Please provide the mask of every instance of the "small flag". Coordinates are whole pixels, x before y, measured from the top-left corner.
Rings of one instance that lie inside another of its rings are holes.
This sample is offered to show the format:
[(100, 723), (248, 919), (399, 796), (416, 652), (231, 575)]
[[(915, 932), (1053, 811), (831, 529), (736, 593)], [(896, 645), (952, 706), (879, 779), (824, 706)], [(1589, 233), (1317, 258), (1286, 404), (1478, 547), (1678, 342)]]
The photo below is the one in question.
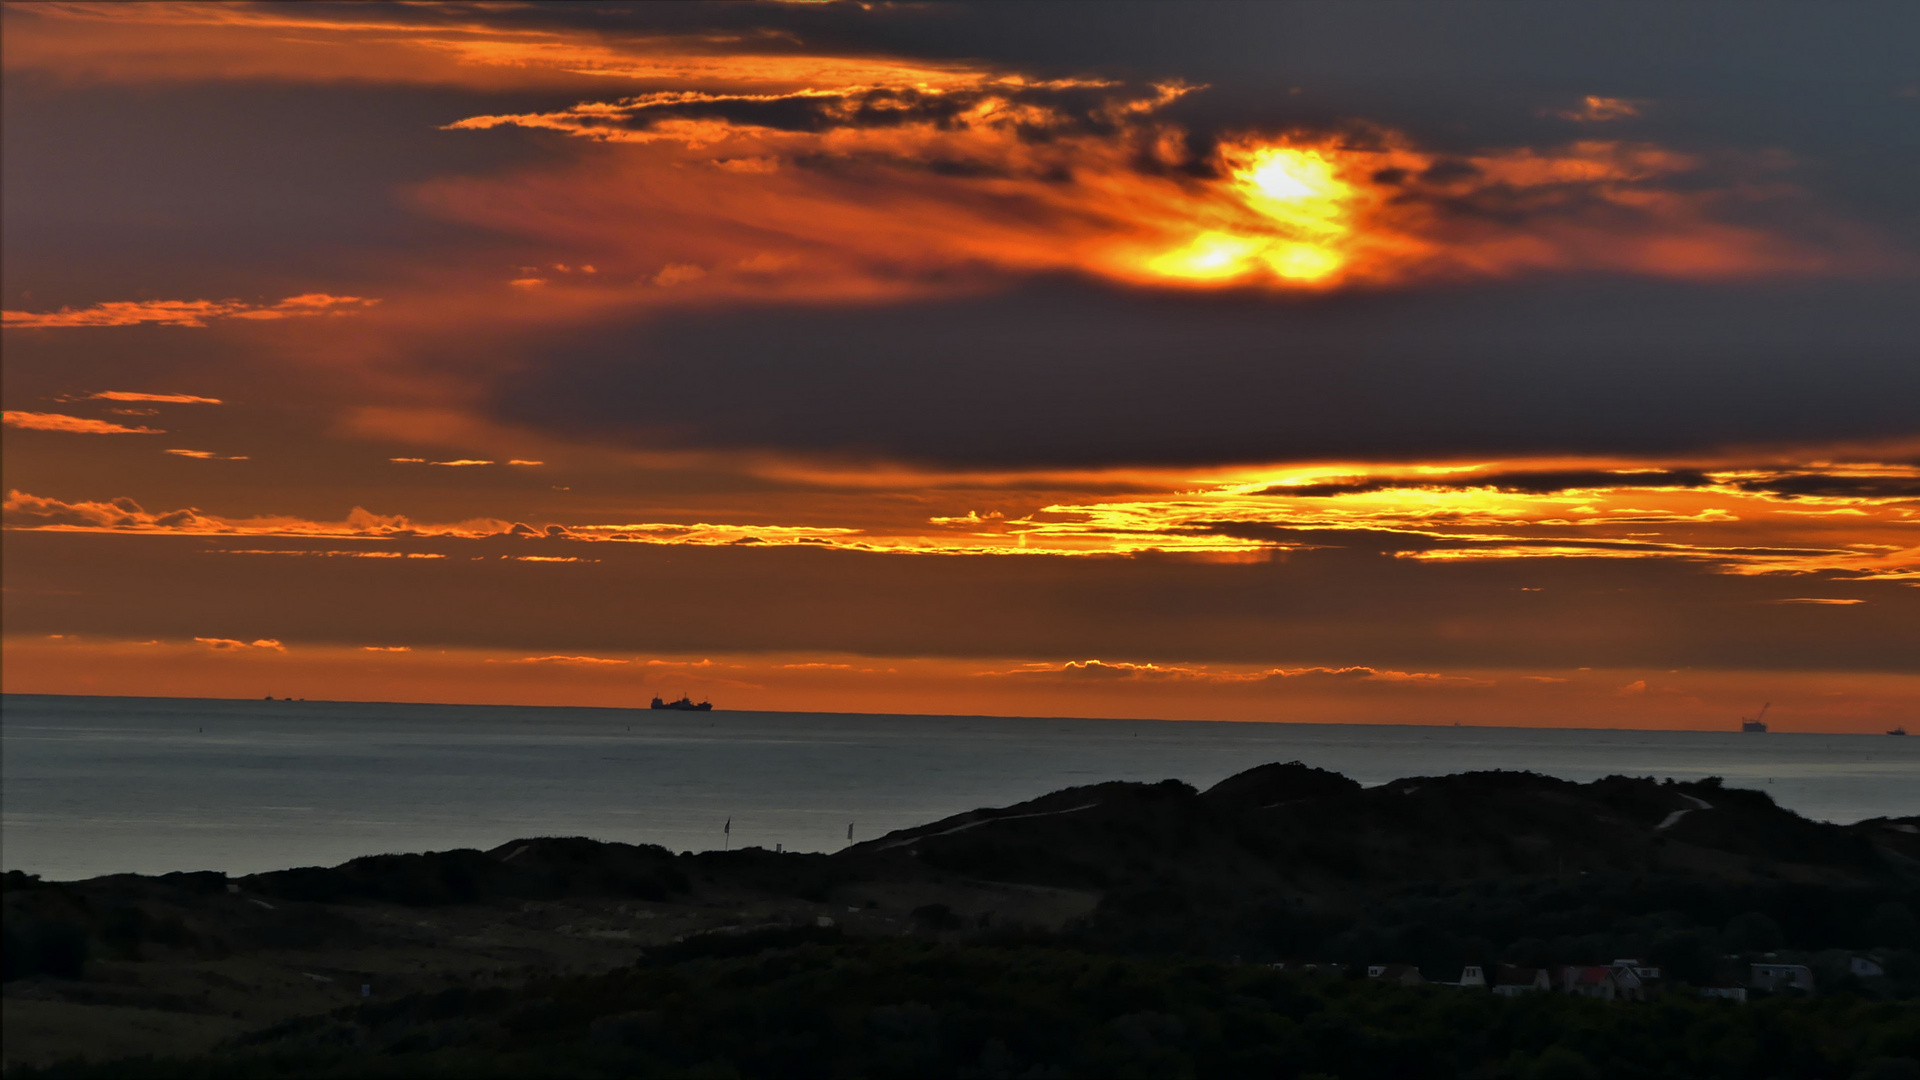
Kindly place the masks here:
[(850, 822), (847, 829), (847, 838), (850, 842), (853, 838), (853, 830), (854, 826), (852, 822)]
[(730, 835), (730, 829), (731, 819), (729, 817), (723, 827), (723, 834)]

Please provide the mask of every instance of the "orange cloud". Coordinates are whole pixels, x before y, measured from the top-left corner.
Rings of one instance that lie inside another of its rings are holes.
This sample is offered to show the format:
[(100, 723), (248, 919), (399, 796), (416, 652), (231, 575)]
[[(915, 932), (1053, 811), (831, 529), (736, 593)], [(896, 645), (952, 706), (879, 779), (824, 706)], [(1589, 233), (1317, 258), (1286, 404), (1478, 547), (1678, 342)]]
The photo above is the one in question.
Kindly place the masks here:
[[(1237, 132), (1195, 152), (1184, 129), (1158, 119), (1155, 111), (1193, 88), (1168, 85), (1143, 93), (1111, 89), (1102, 106), (1070, 108), (1033, 89), (983, 81), (966, 88), (855, 87), (807, 89), (781, 98), (814, 110), (816, 125), (794, 131), (685, 111), (688, 94), (648, 94), (548, 113), (468, 117), (451, 128), (538, 127), (593, 140), (612, 148), (568, 169), (427, 184), (418, 198), (443, 214), (578, 250), (610, 252), (594, 282), (548, 283), (547, 291), (626, 304), (758, 296), (883, 298), (1025, 274), (1068, 272), (1157, 287), (1311, 290), (1573, 271), (1607, 271), (1689, 279), (1832, 272), (1866, 264), (1866, 256), (1736, 223), (1755, 200), (1797, 200), (1788, 187), (1724, 175), (1727, 165), (1641, 143), (1589, 139), (1551, 148), (1495, 148), (1456, 157), (1421, 147), (1403, 133), (1358, 123), (1337, 131)], [(875, 110), (899, 122), (872, 124)], [(704, 102), (747, 100), (695, 94)]]
[(258, 649), (286, 653), (286, 649), (280, 641), (273, 639), (260, 639), (250, 642), (246, 642), (234, 639), (206, 637), (195, 637), (194, 641), (214, 651), (235, 651), (251, 649)]
[[(272, 304), (256, 304), (236, 299), (218, 300), (105, 301), (83, 309), (63, 308), (54, 312), (0, 311), (5, 328), (59, 328), (108, 327), (151, 324), (202, 328), (214, 319), (275, 320), (296, 317), (345, 314), (379, 304), (379, 299), (313, 293), (289, 297)], [(93, 396), (115, 400), (127, 400), (220, 403), (215, 399), (195, 398), (185, 395), (126, 395), (116, 391)]]
[(208, 549), (203, 553), (213, 555), (253, 555), (328, 558), (421, 559), (447, 559), (445, 554), (426, 552), (404, 552), (373, 550), (347, 550), (335, 549), (327, 550), (305, 549)]
[[(464, 467), (496, 465), (502, 463), (491, 459), (457, 459), (441, 461), (431, 461), (425, 458), (415, 457), (390, 457), (389, 461), (394, 463), (415, 464), (426, 464), (447, 467)], [(527, 467), (544, 465), (545, 461), (526, 459), (512, 459), (505, 462), (506, 465)]]
[(342, 522), (319, 522), (293, 517), (270, 516), (236, 519), (210, 515), (193, 508), (157, 513), (147, 511), (132, 499), (124, 497), (102, 502), (70, 502), (14, 491), (10, 491), (4, 505), (5, 527), (67, 531), (102, 531), (197, 535), (245, 535), (374, 539), (450, 536), (474, 538), (519, 533), (535, 534), (531, 527), (493, 519), (476, 519), (455, 524), (418, 525), (401, 516), (383, 516), (355, 507)]
[[(886, 297), (1059, 271), (1159, 287), (1312, 290), (1585, 270), (1689, 278), (1844, 272), (1873, 262), (1853, 241), (1788, 236), (1751, 224), (1753, 204), (1801, 197), (1755, 172), (1648, 144), (1600, 140), (1449, 155), (1392, 130), (1356, 122), (1328, 130), (1251, 129), (1196, 136), (1164, 118), (1167, 105), (1204, 88), (1172, 82), (1140, 88), (1098, 78), (1042, 79), (981, 63), (822, 53), (784, 34), (675, 35), (512, 25), (481, 7), (243, 7), (203, 3), (63, 4), (8, 9), (8, 67), (54, 71), (69, 79), (254, 78), (425, 82), (500, 89), (611, 88), (564, 109), (465, 116), (449, 129), (542, 128), (606, 145), (573, 166), (503, 178), (446, 180), (422, 187), (418, 200), (450, 216), (549, 241), (559, 250), (509, 279), (528, 305), (683, 303), (731, 297)], [(287, 317), (307, 306), (372, 302), (317, 294), (265, 306), (210, 300), (104, 304), (80, 311), (6, 313), (9, 326), (205, 325), (209, 319)], [(1642, 102), (1592, 94), (1563, 115), (1590, 122), (1633, 116)]]
[(1562, 119), (1586, 123), (1605, 122), (1639, 116), (1643, 102), (1631, 99), (1593, 95), (1586, 95), (1576, 108), (1558, 111), (1552, 114)]
[(143, 427), (131, 427), (107, 421), (77, 417), (61, 414), (6, 410), (3, 416), (4, 425), (21, 429), (83, 434), (162, 434), (165, 430)]
[[(189, 508), (159, 513), (149, 512), (127, 497), (101, 502), (68, 502), (13, 490), (4, 502), (5, 528), (49, 531), (139, 533), (211, 536), (261, 536), (387, 540), (436, 538), (463, 539), (517, 537), (588, 542), (599, 541), (701, 546), (772, 544), (834, 545), (836, 539), (855, 549), (863, 546), (850, 540), (861, 530), (850, 528), (811, 528), (791, 526), (682, 524), (548, 525), (543, 529), (502, 519), (478, 518), (456, 523), (418, 523), (402, 515), (379, 515), (356, 506), (343, 521), (327, 522), (287, 516), (228, 518)], [(246, 551), (227, 554), (282, 554), (402, 558), (400, 551)], [(595, 560), (573, 556), (501, 556), (531, 562), (586, 562)], [(436, 558), (442, 556), (408, 553), (407, 558)]]
[(1734, 573), (1805, 573), (1823, 570), (1882, 580), (1920, 579), (1920, 550), (1910, 533), (1920, 516), (1920, 466), (1866, 462), (1766, 468), (1614, 461), (1553, 460), (1452, 465), (1310, 465), (1271, 469), (1225, 470), (1156, 492), (1040, 504), (1022, 515), (998, 511), (934, 517), (929, 523), (992, 551), (1038, 553), (1169, 551), (1222, 556), (1249, 555), (1312, 543), (1340, 543), (1326, 534), (1370, 535), (1401, 557), (1422, 560), (1565, 558), (1659, 558), (1697, 561)]
[(776, 93), (818, 84), (885, 83), (937, 87), (979, 81), (979, 69), (966, 63), (807, 53), (785, 35), (623, 34), (614, 31), (519, 27), (485, 22), (486, 8), (416, 5), (393, 10), (361, 5), (291, 9), (195, 2), (113, 3), (67, 2), (8, 6), (7, 67), (49, 71), (74, 80), (213, 80), (344, 81), (449, 85), (491, 90), (603, 87), (611, 83), (728, 87), (757, 86)]
[[(1675, 560), (1736, 574), (1828, 574), (1841, 581), (1920, 581), (1920, 551), (1912, 532), (1920, 517), (1920, 466), (1865, 461), (1756, 466), (1735, 462), (1653, 462), (1616, 459), (1535, 459), (1519, 461), (1404, 465), (1338, 464), (1226, 468), (1196, 474), (1123, 469), (1054, 474), (922, 473), (905, 470), (847, 473), (786, 466), (763, 474), (786, 492), (781, 502), (736, 508), (744, 522), (517, 522), (491, 517), (429, 524), (355, 508), (342, 522), (286, 517), (228, 518), (188, 509), (152, 514), (131, 500), (68, 502), (14, 491), (5, 503), (8, 529), (394, 540), (514, 537), (572, 544), (627, 543), (697, 546), (809, 546), (870, 553), (1105, 557), (1152, 556), (1223, 562), (1260, 562), (1316, 547), (1358, 547), (1422, 563), (1580, 558)], [(592, 561), (584, 554), (546, 552), (498, 557), (545, 562)], [(765, 522), (783, 508), (810, 525)], [(926, 514), (924, 507), (971, 503), (964, 512)]]
[(1085, 660), (1055, 664), (1035, 663), (1008, 670), (974, 672), (975, 677), (1036, 679), (1052, 681), (1067, 680), (1189, 681), (1203, 683), (1254, 684), (1303, 679), (1357, 680), (1404, 684), (1492, 686), (1492, 681), (1461, 676), (1382, 669), (1366, 666), (1242, 669), (1194, 665), (1173, 665)]
[(185, 449), (169, 449), (164, 451), (166, 454), (201, 460), (215, 460), (238, 461), (250, 460), (248, 456), (244, 455), (227, 456), (208, 451)]
[[(1141, 87), (1096, 78), (1042, 79), (980, 63), (820, 53), (786, 35), (629, 33), (511, 25), (480, 8), (262, 8), (193, 3), (126, 5), (70, 3), (9, 12), (8, 66), (59, 71), (65, 78), (237, 78), (390, 80), (498, 88), (611, 87), (563, 109), (465, 116), (446, 125), (454, 131), (538, 128), (604, 144), (572, 165), (506, 177), (439, 180), (416, 191), (418, 202), (445, 215), (545, 241), (555, 250), (503, 276), (526, 308), (578, 314), (584, 308), (760, 298), (878, 298), (997, 285), (1010, 277), (1063, 272), (1152, 287), (1302, 291), (1591, 270), (1689, 279), (1848, 272), (1876, 264), (1854, 239), (1787, 235), (1752, 224), (1755, 202), (1795, 202), (1801, 195), (1743, 165), (1613, 139), (1446, 154), (1399, 132), (1359, 122), (1318, 130), (1249, 129), (1197, 136), (1165, 118), (1167, 105), (1204, 89), (1175, 82)], [(51, 313), (7, 312), (7, 326), (206, 325), (210, 319), (269, 319), (373, 301), (315, 294), (260, 306), (233, 300), (126, 302)], [(1592, 122), (1634, 115), (1643, 102), (1591, 94), (1565, 116)]]
[(182, 404), (222, 404), (221, 399), (185, 394), (163, 394), (117, 391), (105, 391), (88, 395), (88, 399), (130, 402), (148, 402)]
[(630, 662), (625, 660), (585, 656), (551, 655), (536, 657), (526, 657), (512, 662), (518, 663), (537, 664), (584, 665), (622, 665)]

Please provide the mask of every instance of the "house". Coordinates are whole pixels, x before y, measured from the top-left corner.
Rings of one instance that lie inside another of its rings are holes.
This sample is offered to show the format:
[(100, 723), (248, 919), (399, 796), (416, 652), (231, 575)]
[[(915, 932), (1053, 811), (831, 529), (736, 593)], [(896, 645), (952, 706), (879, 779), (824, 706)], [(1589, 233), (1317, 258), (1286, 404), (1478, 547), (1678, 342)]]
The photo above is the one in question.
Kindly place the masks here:
[(1703, 997), (1715, 997), (1745, 1003), (1747, 999), (1747, 988), (1737, 986), (1715, 985), (1696, 988), (1696, 992)]
[(1646, 965), (1631, 959), (1616, 959), (1610, 967), (1616, 995), (1621, 1000), (1643, 1001), (1656, 990), (1660, 972), (1659, 968)]
[(1662, 975), (1660, 967), (1647, 965), (1637, 959), (1615, 959), (1612, 966), (1617, 969), (1625, 969), (1629, 971), (1644, 984), (1652, 983), (1661, 979)]
[(1487, 982), (1483, 968), (1478, 965), (1464, 965), (1458, 980), (1447, 984), (1459, 987), (1486, 988)]
[(1332, 963), (1292, 961), (1280, 961), (1270, 965), (1275, 969), (1299, 974), (1330, 975), (1337, 976), (1345, 973), (1344, 965)]
[(1421, 985), (1425, 981), (1416, 965), (1404, 964), (1387, 964), (1385, 965), (1369, 965), (1367, 972), (1368, 978), (1405, 986)]
[(1544, 992), (1552, 989), (1549, 973), (1546, 969), (1519, 967), (1501, 964), (1497, 967), (1492, 991), (1496, 994), (1509, 997), (1531, 992)]
[(1613, 968), (1600, 966), (1569, 966), (1559, 969), (1561, 992), (1611, 1001), (1620, 996), (1621, 984)]
[(1809, 993), (1813, 992), (1814, 986), (1812, 971), (1807, 965), (1771, 963), (1756, 963), (1751, 965), (1751, 975), (1749, 986), (1753, 989), (1772, 991), (1791, 989)]
[(1646, 999), (1646, 985), (1630, 968), (1618, 967), (1609, 967), (1609, 972), (1615, 988), (1615, 998), (1619, 1000), (1641, 1001)]

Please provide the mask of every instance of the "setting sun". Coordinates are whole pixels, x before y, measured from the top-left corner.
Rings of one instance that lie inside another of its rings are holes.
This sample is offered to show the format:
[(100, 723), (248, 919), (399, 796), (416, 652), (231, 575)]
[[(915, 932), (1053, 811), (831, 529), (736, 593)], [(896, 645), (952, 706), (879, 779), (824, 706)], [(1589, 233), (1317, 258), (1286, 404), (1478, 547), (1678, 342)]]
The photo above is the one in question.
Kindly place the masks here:
[(1349, 247), (1359, 226), (1358, 191), (1339, 177), (1333, 150), (1282, 145), (1230, 145), (1220, 152), (1226, 178), (1209, 184), (1208, 197), (1196, 214), (1222, 221), (1225, 227), (1203, 228), (1183, 243), (1142, 260), (1142, 267), (1152, 276), (1201, 285), (1268, 280), (1299, 286), (1331, 284), (1349, 264)]

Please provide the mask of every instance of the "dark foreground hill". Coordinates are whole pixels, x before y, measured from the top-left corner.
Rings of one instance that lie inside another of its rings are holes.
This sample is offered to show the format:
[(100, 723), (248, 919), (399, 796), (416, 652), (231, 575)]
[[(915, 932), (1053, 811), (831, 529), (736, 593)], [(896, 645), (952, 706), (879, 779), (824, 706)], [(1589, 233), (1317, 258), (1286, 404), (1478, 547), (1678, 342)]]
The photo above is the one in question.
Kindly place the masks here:
[[(1101, 903), (1076, 929), (1105, 946), (1230, 956), (1346, 959), (1391, 956), (1442, 969), (1488, 957), (1569, 963), (1684, 949), (1675, 935), (1751, 915), (1729, 949), (1858, 947), (1907, 941), (1905, 914), (1920, 878), (1920, 831), (1911, 820), (1878, 819), (1845, 827), (1810, 821), (1778, 806), (1762, 792), (1724, 787), (1718, 780), (1679, 784), (1615, 776), (1584, 785), (1526, 773), (1483, 773), (1406, 779), (1366, 790), (1344, 777), (1294, 763), (1256, 767), (1200, 793), (1182, 784), (1109, 784), (1063, 791), (1018, 806), (963, 815), (858, 846), (838, 856), (872, 876), (908, 876), (913, 869), (1096, 892)], [(1671, 962), (1704, 980), (1702, 965), (1675, 953)]]
[(1911, 1003), (1774, 999), (1750, 1005), (1674, 996), (1632, 1007), (1549, 993), (1515, 1000), (1442, 988), (1412, 989), (1361, 980), (1291, 975), (1265, 966), (1099, 954), (1056, 946), (845, 938), (839, 931), (802, 929), (703, 939), (603, 975), (538, 981), (515, 989), (450, 990), (287, 1021), (198, 1058), (67, 1066), (31, 1073), (38, 1077), (871, 1077), (925, 1080), (1022, 1077), (1208, 1077), (1268, 1080), (1498, 1078), (1521, 1080), (1690, 1077), (1736, 1080), (1909, 1080), (1920, 1073), (1920, 1012)]
[[(1520, 1075), (1815, 1076), (1895, 1075), (1920, 1053), (1920, 820), (1886, 818), (1843, 827), (1802, 819), (1756, 791), (1616, 777), (1582, 785), (1519, 772), (1412, 778), (1373, 788), (1298, 763), (1257, 767), (1201, 792), (1176, 781), (1069, 788), (1017, 806), (971, 812), (824, 855), (742, 851), (676, 855), (657, 847), (538, 837), (479, 851), (384, 856), (232, 879), (217, 874), (121, 875), (58, 885), (9, 874), (5, 896), (8, 1064), (146, 1053), (185, 1055), (152, 1075), (475, 1075), (484, 1060), (508, 1076), (543, 1061), (551, 1075), (1120, 1075), (1122, 1058), (1140, 1075)], [(1274, 973), (1273, 960), (1411, 964), (1432, 981), (1457, 980), (1464, 964), (1591, 964), (1631, 956), (1661, 967), (1673, 994), (1632, 1008), (1560, 997), (1507, 1001), (1464, 990), (1411, 990)], [(1687, 995), (1769, 955), (1815, 969), (1820, 997), (1741, 1007)], [(1688, 1046), (1710, 1031), (1715, 1053), (1622, 1057), (1609, 1046)], [(1883, 973), (1850, 971), (1850, 958), (1869, 953)]]

